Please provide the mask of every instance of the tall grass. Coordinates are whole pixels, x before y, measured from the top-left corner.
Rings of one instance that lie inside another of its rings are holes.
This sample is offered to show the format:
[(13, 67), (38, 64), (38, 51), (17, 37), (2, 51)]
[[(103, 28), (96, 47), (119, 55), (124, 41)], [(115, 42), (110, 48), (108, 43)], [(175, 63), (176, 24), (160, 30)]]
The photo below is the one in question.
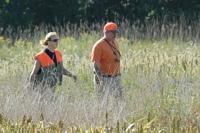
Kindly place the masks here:
[(39, 44), (39, 40), (43, 38), (46, 33), (49, 32), (48, 27), (43, 25), (39, 27), (31, 34), (29, 30), (18, 32), (18, 40), (14, 41), (14, 46), (10, 46), (11, 42), (8, 35), (0, 38), (1, 46), (0, 53), (1, 57), (0, 62), (0, 128), (1, 132), (13, 131), (30, 132), (46, 132), (51, 131), (58, 132), (71, 131), (78, 132), (126, 132), (200, 132), (199, 128), (200, 118), (199, 113), (200, 109), (199, 76), (200, 75), (199, 28), (200, 22), (196, 22), (189, 24), (183, 19), (179, 22), (168, 23), (164, 21), (160, 23), (156, 20), (146, 23), (146, 26), (136, 24), (130, 25), (128, 21), (120, 22), (119, 26), (120, 32), (117, 39), (119, 42), (122, 55), (122, 60), (121, 65), (124, 100), (118, 102), (114, 99), (110, 98), (99, 101), (94, 93), (93, 86), (93, 68), (90, 59), (91, 50), (93, 45), (98, 39), (102, 37), (102, 29), (103, 25), (96, 24), (89, 26), (83, 24), (79, 26), (75, 25), (60, 27), (55, 27), (51, 30), (59, 32), (61, 40), (58, 48), (61, 52), (63, 57), (65, 67), (70, 71), (78, 76), (78, 80), (75, 84), (72, 79), (64, 76), (64, 81), (62, 86), (58, 87), (56, 93), (57, 99), (54, 103), (47, 100), (42, 100), (40, 95), (36, 93), (28, 93), (26, 87), (28, 83), (28, 79), (34, 63), (33, 56), (43, 49)]

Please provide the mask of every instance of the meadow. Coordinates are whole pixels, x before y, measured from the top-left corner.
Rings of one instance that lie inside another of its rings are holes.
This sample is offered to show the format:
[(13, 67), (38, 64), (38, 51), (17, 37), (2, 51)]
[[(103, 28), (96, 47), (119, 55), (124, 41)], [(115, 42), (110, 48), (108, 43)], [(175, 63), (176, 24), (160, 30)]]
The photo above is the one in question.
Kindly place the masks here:
[(9, 33), (12, 29), (8, 30), (7, 34), (0, 37), (0, 132), (5, 133), (27, 132), (34, 133), (58, 132), (101, 133), (105, 132), (162, 133), (195, 133), (200, 132), (200, 52), (200, 21), (188, 24), (183, 18), (180, 21), (171, 23), (154, 21), (147, 22), (146, 26), (137, 24), (131, 24), (127, 21), (121, 22), (119, 26), (120, 33), (117, 38), (119, 43), (122, 56), (121, 63), (121, 79), (123, 88), (124, 100), (117, 102), (111, 98), (105, 98), (99, 102), (93, 90), (93, 67), (90, 58), (92, 47), (95, 42), (103, 36), (102, 29), (103, 25), (95, 24), (88, 26), (84, 22), (81, 26), (68, 24), (61, 28), (58, 25), (50, 30), (55, 31), (60, 35), (60, 40), (58, 48), (62, 53), (64, 65), (68, 70), (78, 76), (78, 82), (73, 82), (72, 78), (64, 77), (63, 81), (63, 85), (58, 87), (56, 91), (57, 99), (55, 102), (44, 101), (41, 105), (40, 96), (36, 93), (29, 93), (26, 88), (29, 82), (29, 77), (33, 67), (34, 61), (34, 56), (44, 48), (39, 44), (39, 40), (43, 39), (46, 33), (50, 31), (48, 26), (42, 25), (34, 30), (32, 34), (30, 30), (20, 31), (14, 36), (19, 39), (12, 42)]

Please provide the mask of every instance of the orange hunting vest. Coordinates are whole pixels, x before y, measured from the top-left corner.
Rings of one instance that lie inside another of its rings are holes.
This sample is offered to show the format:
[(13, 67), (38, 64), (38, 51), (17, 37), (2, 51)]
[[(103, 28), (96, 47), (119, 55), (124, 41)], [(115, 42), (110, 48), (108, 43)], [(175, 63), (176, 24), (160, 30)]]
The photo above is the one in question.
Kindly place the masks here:
[(56, 57), (57, 63), (57, 67), (55, 64), (52, 59), (48, 56), (46, 52), (43, 51), (38, 54), (35, 56), (35, 60), (38, 58), (41, 64), (41, 68), (37, 74), (36, 73), (36, 78), (34, 86), (34, 88), (36, 87), (42, 90), (46, 90), (46, 88), (50, 88), (53, 91), (55, 91), (55, 87), (62, 84), (62, 58), (61, 54), (58, 50), (54, 50)]

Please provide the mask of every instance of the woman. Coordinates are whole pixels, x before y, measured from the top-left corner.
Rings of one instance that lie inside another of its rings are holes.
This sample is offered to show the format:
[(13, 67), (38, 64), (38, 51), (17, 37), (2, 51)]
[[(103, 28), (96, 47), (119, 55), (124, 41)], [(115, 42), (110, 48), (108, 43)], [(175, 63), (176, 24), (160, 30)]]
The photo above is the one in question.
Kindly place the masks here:
[(51, 32), (46, 35), (45, 39), (40, 41), (40, 44), (43, 46), (48, 47), (46, 48), (35, 56), (35, 61), (33, 69), (30, 76), (30, 83), (29, 88), (30, 86), (33, 90), (37, 90), (41, 92), (42, 93), (46, 90), (48, 89), (49, 90), (52, 92), (54, 92), (56, 87), (57, 86), (62, 84), (62, 75), (65, 75), (70, 77), (74, 79), (75, 82), (77, 79), (77, 77), (71, 73), (63, 66), (63, 62), (61, 53), (56, 48), (58, 47), (59, 37), (56, 32)]

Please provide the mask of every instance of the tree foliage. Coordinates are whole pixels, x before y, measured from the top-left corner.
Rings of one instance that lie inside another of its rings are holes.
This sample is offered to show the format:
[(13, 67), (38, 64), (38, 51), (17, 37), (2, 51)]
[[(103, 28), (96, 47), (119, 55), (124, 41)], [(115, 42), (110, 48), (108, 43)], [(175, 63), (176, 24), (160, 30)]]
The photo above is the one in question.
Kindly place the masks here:
[(128, 20), (132, 22), (139, 20), (142, 22), (148, 19), (155, 18), (155, 17), (161, 20), (166, 17), (168, 21), (179, 18), (181, 16), (193, 21), (198, 20), (200, 9), (200, 0), (119, 0), (121, 1), (115, 0), (1, 0), (0, 5), (0, 26), (4, 29), (9, 26), (16, 28), (18, 27), (25, 28), (34, 27), (43, 23), (53, 25), (63, 25), (67, 23), (77, 23), (86, 21), (90, 23), (106, 21), (112, 21), (117, 20), (119, 21)]

